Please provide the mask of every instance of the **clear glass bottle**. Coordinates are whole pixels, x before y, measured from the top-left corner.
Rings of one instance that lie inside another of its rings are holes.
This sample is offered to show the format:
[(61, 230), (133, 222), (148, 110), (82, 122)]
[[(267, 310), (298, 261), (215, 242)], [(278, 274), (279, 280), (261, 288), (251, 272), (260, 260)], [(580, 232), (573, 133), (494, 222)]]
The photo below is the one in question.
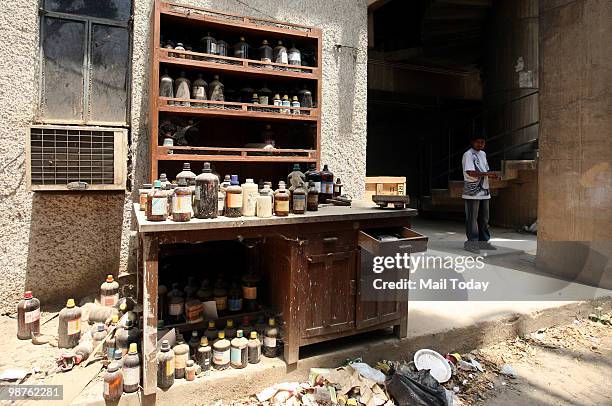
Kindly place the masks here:
[(213, 174), (210, 163), (205, 162), (203, 166), (202, 173), (195, 178), (195, 198), (197, 202), (196, 211), (196, 217), (204, 219), (207, 218), (216, 218), (219, 210), (218, 206), (219, 200), (219, 179), (217, 175)]
[(301, 56), (301, 52), (296, 47), (294, 43), (291, 48), (288, 51), (288, 64), (297, 66), (301, 66), (302, 65)]
[[(184, 43), (178, 42), (174, 48), (174, 50), (183, 51), (185, 51), (186, 50), (183, 44)], [(183, 59), (187, 58), (186, 57), (185, 54), (181, 53), (175, 53), (176, 57)]]
[(192, 206), (192, 194), (191, 190), (187, 185), (187, 180), (181, 177), (178, 181), (178, 187), (174, 189), (172, 201), (172, 220), (176, 222), (186, 222), (191, 220)]
[[(159, 97), (174, 98), (174, 81), (168, 74), (167, 68), (160, 80)], [(170, 105), (174, 105), (174, 101), (170, 100), (166, 102)]]
[[(196, 100), (207, 100), (208, 86), (206, 82), (203, 78), (202, 74), (198, 74), (198, 78), (193, 82), (192, 91), (192, 98)], [(203, 103), (198, 103), (193, 107), (205, 108), (207, 104)]]
[(274, 48), (273, 53), (273, 58), (275, 63), (288, 64), (288, 53), (286, 48), (283, 44), (282, 41), (278, 41), (278, 45)]
[(155, 180), (153, 184), (153, 192), (147, 196), (147, 204), (146, 217), (148, 221), (165, 221), (167, 217), (168, 211), (168, 200), (166, 195), (161, 189), (161, 183), (159, 180)]
[(239, 58), (245, 59), (249, 59), (249, 46), (247, 42), (245, 41), (245, 37), (240, 37), (240, 40), (234, 46), (234, 57)]
[(28, 340), (40, 333), (40, 301), (33, 297), (32, 291), (26, 291), (22, 300), (17, 305), (17, 315), (18, 322), (17, 337), (21, 340)]
[(263, 86), (258, 90), (259, 104), (264, 105), (269, 105), (271, 100), (272, 93), (270, 89), (268, 88), (266, 83), (264, 82)]
[(286, 190), (284, 182), (279, 182), (279, 188), (275, 195), (274, 204), (274, 211), (276, 216), (288, 216), (290, 211), (289, 206), (289, 195), (287, 190)]
[(169, 344), (168, 340), (163, 340), (159, 351), (156, 357), (158, 363), (157, 376), (157, 384), (160, 389), (168, 389), (173, 385), (175, 376), (175, 355)]
[(251, 178), (247, 178), (245, 182), (242, 185), (242, 194), (243, 198), (242, 207), (242, 216), (252, 217), (256, 215), (256, 201), (258, 193), (258, 187)]
[(333, 173), (329, 169), (327, 164), (325, 164), (320, 174), (321, 176), (321, 191), (319, 195), (319, 199), (320, 203), (327, 203), (327, 201), (333, 197), (334, 179)]
[(191, 99), (191, 82), (185, 77), (185, 73), (183, 70), (175, 81), (175, 86), (174, 93), (176, 99), (184, 99), (184, 100), (174, 103), (180, 106), (189, 107), (191, 102), (185, 101)]
[(217, 41), (216, 39), (212, 37), (210, 32), (208, 32), (207, 35), (201, 38), (200, 41), (201, 52), (209, 54), (216, 55), (217, 53)]
[(307, 199), (307, 211), (317, 211), (318, 209), (319, 195), (317, 188), (315, 184), (311, 179), (309, 183)]
[(234, 368), (239, 369), (245, 368), (248, 364), (248, 341), (243, 335), (243, 330), (237, 330), (236, 337), (231, 340), (230, 359), (231, 366)]
[(242, 189), (239, 184), (238, 177), (237, 175), (231, 175), (231, 182), (230, 186), (226, 190), (226, 200), (225, 217), (242, 217), (242, 208), (243, 200)]
[(219, 79), (219, 75), (214, 75), (213, 80), (209, 85), (209, 97), (208, 97), (210, 101), (224, 101), (224, 87), (223, 83)]
[(298, 97), (300, 104), (301, 107), (308, 108), (313, 108), (314, 106), (312, 95), (311, 91), (309, 90), (308, 89), (306, 84), (304, 84), (302, 89), (298, 92)]

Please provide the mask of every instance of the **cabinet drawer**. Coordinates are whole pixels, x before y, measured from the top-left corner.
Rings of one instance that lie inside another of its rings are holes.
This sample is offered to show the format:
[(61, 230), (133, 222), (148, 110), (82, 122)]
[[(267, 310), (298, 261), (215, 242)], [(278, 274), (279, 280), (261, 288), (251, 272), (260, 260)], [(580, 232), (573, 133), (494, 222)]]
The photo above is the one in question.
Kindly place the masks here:
[(422, 235), (406, 227), (393, 227), (391, 228), (381, 228), (361, 230), (358, 238), (359, 246), (376, 256), (387, 256), (406, 253), (422, 252), (427, 250), (428, 237)]
[(357, 249), (357, 233), (352, 230), (343, 231), (326, 232), (307, 235), (304, 239), (308, 242), (305, 246), (305, 251), (307, 255), (314, 255), (331, 253), (336, 252), (351, 251)]

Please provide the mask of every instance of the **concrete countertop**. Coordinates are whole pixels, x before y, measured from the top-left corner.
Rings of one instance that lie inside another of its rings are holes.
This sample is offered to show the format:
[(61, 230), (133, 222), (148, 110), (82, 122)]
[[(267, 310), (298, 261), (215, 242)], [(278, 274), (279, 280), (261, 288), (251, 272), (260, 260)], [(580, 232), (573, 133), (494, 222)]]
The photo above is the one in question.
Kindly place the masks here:
[(245, 217), (231, 218), (223, 216), (212, 219), (193, 219), (188, 222), (175, 222), (171, 220), (161, 221), (146, 221), (145, 212), (139, 210), (139, 206), (136, 202), (133, 207), (137, 222), (137, 230), (141, 233), (187, 231), (244, 227), (274, 226), (281, 225), (300, 224), (318, 222), (343, 221), (350, 221), (374, 219), (412, 217), (417, 215), (417, 209), (381, 209), (372, 202), (360, 201), (354, 201), (351, 206), (320, 205), (317, 212), (307, 212), (302, 215), (289, 214), (289, 216), (283, 217), (273, 216), (269, 218)]

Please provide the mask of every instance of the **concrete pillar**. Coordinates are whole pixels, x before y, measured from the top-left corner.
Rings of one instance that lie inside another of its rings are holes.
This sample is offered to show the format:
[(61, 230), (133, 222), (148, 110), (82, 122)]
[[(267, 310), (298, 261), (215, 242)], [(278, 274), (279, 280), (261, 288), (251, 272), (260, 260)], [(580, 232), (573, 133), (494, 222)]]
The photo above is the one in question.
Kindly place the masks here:
[(538, 246), (537, 265), (562, 277), (612, 289), (612, 112), (612, 2), (608, 0), (540, 0), (540, 137)]

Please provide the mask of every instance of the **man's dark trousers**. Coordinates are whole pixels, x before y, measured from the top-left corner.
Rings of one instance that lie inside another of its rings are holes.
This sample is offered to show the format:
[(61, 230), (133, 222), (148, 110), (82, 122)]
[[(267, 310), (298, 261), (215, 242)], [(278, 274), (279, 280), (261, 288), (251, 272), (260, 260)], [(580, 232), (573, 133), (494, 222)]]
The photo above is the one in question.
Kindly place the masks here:
[(489, 216), (489, 199), (464, 199), (465, 203), (466, 225), (466, 234), (468, 242), (478, 241), (485, 242), (489, 241), (490, 235), (488, 224)]

